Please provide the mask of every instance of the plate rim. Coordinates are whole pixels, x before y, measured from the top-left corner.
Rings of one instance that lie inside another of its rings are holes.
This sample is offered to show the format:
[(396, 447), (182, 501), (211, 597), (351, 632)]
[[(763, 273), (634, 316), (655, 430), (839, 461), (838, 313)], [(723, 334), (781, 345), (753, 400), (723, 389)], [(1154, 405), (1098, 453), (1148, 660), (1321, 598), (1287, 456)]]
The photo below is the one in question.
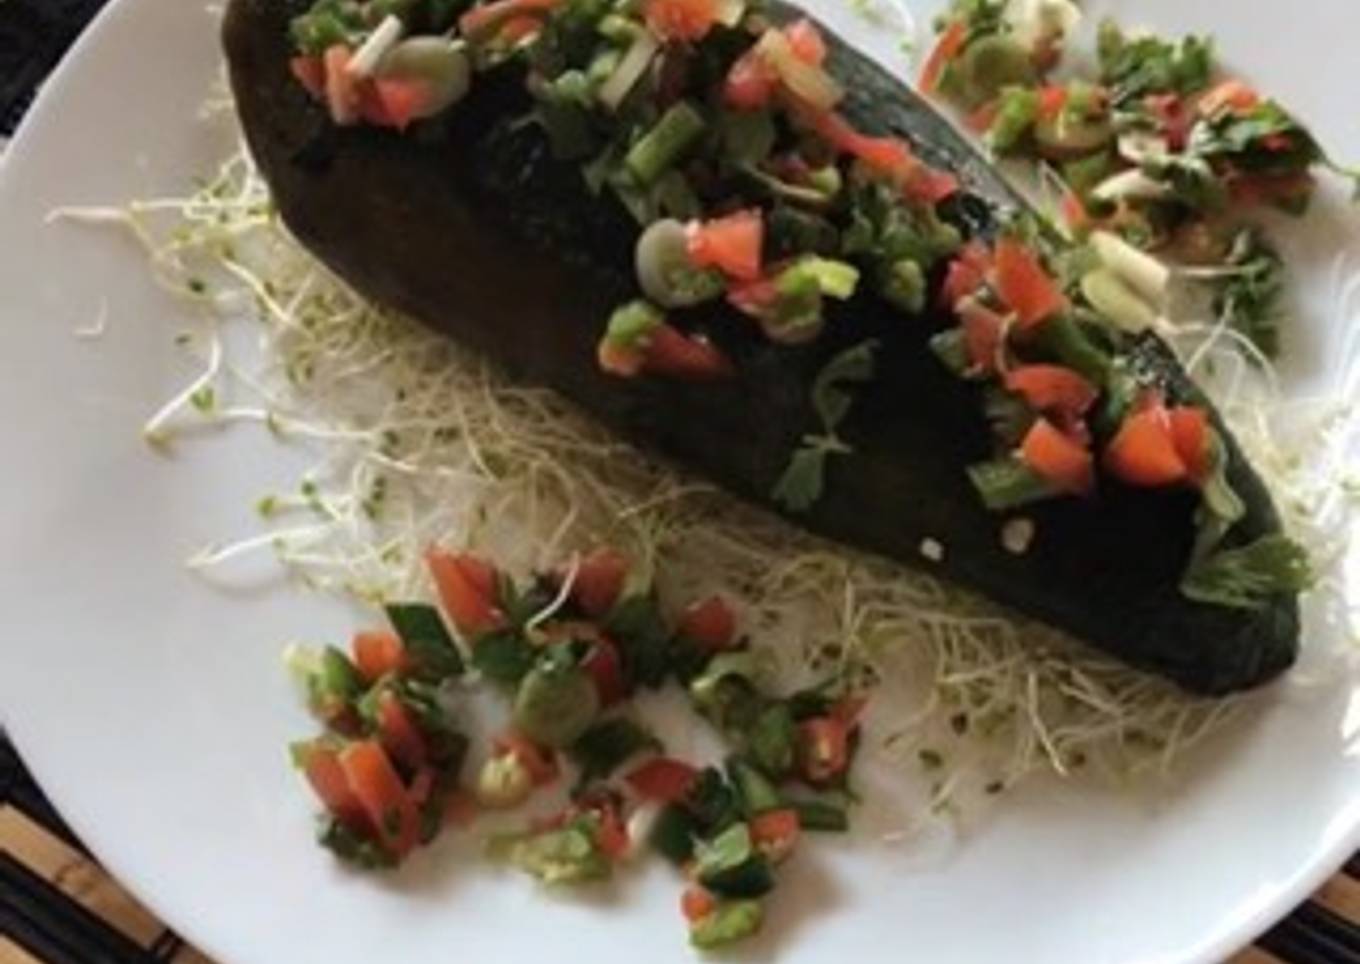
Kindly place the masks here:
[[(180, 918), (178, 906), (168, 915), (160, 896), (165, 890), (152, 885), (153, 873), (140, 871), (135, 860), (121, 856), (119, 847), (105, 844), (109, 839), (92, 808), (66, 806), (80, 794), (68, 792), (68, 783), (57, 775), (54, 759), (25, 754), (25, 749), (43, 741), (29, 734), (29, 722), (6, 708), (0, 721), (26, 769), (81, 842), (116, 883), (154, 914), (161, 925), (221, 963), (232, 960), (216, 940), (202, 938), (196, 919)], [(1249, 947), (1262, 934), (1297, 910), (1327, 879), (1339, 871), (1360, 848), (1360, 806), (1350, 811), (1349, 827), (1333, 835), (1331, 843), (1315, 847), (1287, 882), (1276, 889), (1271, 900), (1238, 917), (1214, 936), (1184, 948), (1184, 956), (1175, 958), (1188, 964), (1214, 964)], [(143, 7), (162, 0), (109, 0), (89, 23), (49, 75), (0, 157), (0, 200), (15, 164), (31, 165), (33, 130), (60, 106), (74, 82), (76, 67), (99, 43), (111, 23), (122, 17), (135, 17)], [(904, 0), (910, 7), (918, 0)]]

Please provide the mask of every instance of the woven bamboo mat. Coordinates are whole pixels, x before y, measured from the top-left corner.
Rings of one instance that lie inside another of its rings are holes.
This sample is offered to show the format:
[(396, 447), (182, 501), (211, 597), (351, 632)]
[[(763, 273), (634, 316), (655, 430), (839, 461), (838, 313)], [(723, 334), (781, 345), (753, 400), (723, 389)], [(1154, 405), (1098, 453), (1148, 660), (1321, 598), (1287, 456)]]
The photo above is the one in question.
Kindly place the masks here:
[[(206, 959), (147, 910), (102, 869), (70, 831), (29, 776), (12, 745), (0, 739), (0, 964), (208, 964)], [(16, 127), (35, 90), (104, 0), (0, 0), (0, 143)], [(1232, 960), (1231, 964), (1360, 964), (1360, 856), (1282, 923)]]

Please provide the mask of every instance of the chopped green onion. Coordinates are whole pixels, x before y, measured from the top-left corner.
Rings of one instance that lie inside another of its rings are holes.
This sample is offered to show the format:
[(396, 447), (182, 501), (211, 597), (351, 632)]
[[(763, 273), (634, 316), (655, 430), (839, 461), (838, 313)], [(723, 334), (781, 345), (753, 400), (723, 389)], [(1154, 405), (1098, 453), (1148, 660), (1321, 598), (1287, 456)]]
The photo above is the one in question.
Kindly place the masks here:
[(665, 321), (665, 316), (655, 307), (646, 301), (636, 300), (626, 304), (615, 310), (608, 321), (605, 338), (612, 344), (620, 349), (641, 350), (644, 346), (651, 333)]
[(695, 268), (689, 256), (687, 230), (679, 221), (667, 218), (652, 223), (641, 234), (635, 247), (635, 268), (640, 289), (649, 299), (666, 308), (678, 308), (696, 305), (719, 297), (725, 289), (724, 279), (717, 271)]
[(927, 286), (925, 274), (919, 262), (910, 258), (902, 258), (892, 263), (885, 272), (880, 285), (880, 292), (888, 302), (910, 314), (919, 314), (924, 310), (927, 293)]
[(763, 922), (763, 907), (757, 900), (722, 901), (711, 913), (690, 926), (690, 944), (699, 949), (711, 949), (718, 948), (745, 938), (757, 932)]
[(1102, 268), (1087, 273), (1081, 278), (1080, 286), (1082, 294), (1094, 309), (1115, 326), (1125, 331), (1136, 334), (1155, 326), (1159, 317), (1156, 310), (1127, 284), (1121, 277), (1108, 268)]
[(1052, 317), (1041, 329), (1038, 336), (1039, 342), (1044, 351), (1066, 366), (1078, 372), (1094, 384), (1103, 385), (1107, 382), (1112, 363), (1110, 356), (1094, 343), (1078, 321), (1069, 314)]
[(784, 804), (778, 789), (758, 768), (738, 757), (732, 757), (725, 763), (730, 782), (736, 789), (744, 815), (749, 818), (768, 811), (780, 809)]
[(611, 13), (602, 18), (596, 29), (604, 37), (612, 42), (622, 45), (627, 44), (632, 44), (641, 33), (645, 33), (646, 29), (641, 23), (616, 13)]
[(931, 337), (929, 344), (932, 351), (950, 372), (961, 378), (968, 376), (974, 367), (968, 349), (963, 331), (956, 327), (938, 333)]
[(972, 465), (967, 470), (971, 481), (988, 509), (995, 512), (1005, 511), (1052, 498), (1058, 494), (1057, 490), (1046, 480), (1018, 458), (1011, 457)]
[(705, 121), (696, 108), (686, 101), (680, 101), (673, 105), (647, 133), (632, 146), (625, 158), (625, 165), (636, 180), (643, 185), (651, 184), (682, 157), (687, 150), (697, 142), (705, 129)]
[(617, 111), (625, 99), (647, 70), (660, 48), (659, 41), (648, 31), (642, 28), (634, 36), (631, 44), (611, 76), (599, 89), (598, 96), (600, 103), (611, 112)]

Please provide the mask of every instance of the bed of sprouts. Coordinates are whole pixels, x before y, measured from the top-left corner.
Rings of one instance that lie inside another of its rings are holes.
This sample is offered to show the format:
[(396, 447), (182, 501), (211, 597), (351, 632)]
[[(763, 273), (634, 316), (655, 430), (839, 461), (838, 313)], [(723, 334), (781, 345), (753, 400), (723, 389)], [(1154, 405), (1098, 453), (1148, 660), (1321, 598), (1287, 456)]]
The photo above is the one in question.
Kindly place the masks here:
[[(432, 541), (479, 549), (521, 574), (608, 542), (631, 555), (671, 604), (717, 589), (738, 601), (746, 628), (790, 683), (845, 673), (879, 690), (867, 720), (868, 750), (917, 794), (912, 816), (963, 812), (1038, 772), (1122, 781), (1164, 772), (1252, 698), (1200, 700), (1041, 626), (1025, 622), (917, 571), (817, 540), (623, 444), (550, 392), (509, 381), (488, 364), (434, 333), (362, 300), (296, 245), (274, 212), (265, 185), (242, 151), (190, 196), (139, 201), (120, 208), (61, 210), (53, 218), (123, 226), (144, 244), (157, 282), (200, 308), (200, 326), (175, 341), (202, 365), (200, 373), (146, 422), (145, 439), (154, 448), (186, 444), (207, 425), (241, 425), (309, 445), (316, 462), (291, 491), (255, 493), (259, 529), (202, 549), (187, 564), (208, 572), (248, 553), (270, 552), (303, 586), (373, 602), (427, 595), (419, 554)], [(1315, 553), (1326, 593), (1338, 577), (1339, 542), (1355, 493), (1351, 463), (1358, 414), (1336, 400), (1358, 397), (1360, 324), (1350, 325), (1335, 384), (1317, 398), (1286, 403), (1269, 365), (1228, 328), (1185, 324), (1178, 329), (1178, 349), (1211, 389), (1252, 456), (1271, 478), (1294, 531)], [(1360, 280), (1337, 265), (1337, 311), (1360, 318)]]

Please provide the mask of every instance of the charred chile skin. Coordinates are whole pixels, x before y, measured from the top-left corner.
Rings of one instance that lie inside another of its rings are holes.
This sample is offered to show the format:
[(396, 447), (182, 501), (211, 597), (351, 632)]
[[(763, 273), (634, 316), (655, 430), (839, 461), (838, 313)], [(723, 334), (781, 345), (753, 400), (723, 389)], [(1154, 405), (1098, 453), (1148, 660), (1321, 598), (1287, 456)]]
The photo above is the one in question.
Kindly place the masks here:
[[(975, 387), (952, 376), (928, 349), (928, 338), (953, 322), (942, 310), (909, 319), (868, 291), (829, 311), (826, 336), (797, 349), (772, 344), (723, 304), (675, 313), (674, 321), (717, 342), (736, 363), (737, 377), (716, 383), (613, 379), (597, 369), (595, 347), (605, 320), (615, 306), (637, 295), (631, 260), (637, 225), (609, 194), (591, 195), (575, 163), (555, 161), (536, 125), (513, 125), (532, 105), (512, 69), (477, 77), (468, 98), (443, 117), (404, 135), (369, 127), (336, 128), (290, 75), (288, 21), (309, 6), (308, 0), (230, 0), (223, 35), (237, 107), (247, 138), (284, 221), (301, 243), (366, 297), (404, 312), (492, 358), (516, 378), (552, 387), (614, 430), (746, 499), (773, 508), (769, 495), (802, 436), (816, 425), (807, 389), (828, 357), (871, 336), (881, 341), (877, 379), (860, 393), (843, 433), (856, 452), (831, 460), (824, 495), (809, 512), (791, 519), (819, 535), (929, 569), (1197, 692), (1218, 694), (1259, 685), (1284, 671), (1298, 655), (1299, 621), (1297, 597), (1281, 594), (1256, 611), (1195, 603), (1177, 589), (1194, 538), (1197, 495), (1187, 490), (1146, 490), (1105, 484), (1095, 499), (1058, 499), (1022, 510), (1037, 532), (1024, 553), (1006, 551), (998, 534), (1008, 517), (988, 513), (967, 481), (965, 467), (991, 455), (991, 442)], [(945, 205), (945, 216), (971, 236), (990, 236), (1001, 212), (1022, 203), (962, 137), (915, 93), (827, 31), (830, 70), (849, 91), (841, 111), (864, 132), (904, 135), (927, 163), (956, 172), (966, 190)], [(1269, 493), (1215, 413), (1229, 451), (1228, 478), (1249, 509), (1227, 542), (1244, 545), (1281, 527)], [(1170, 401), (1209, 405), (1162, 342), (1148, 335), (1131, 355), (1144, 380), (1164, 386)], [(802, 14), (777, 5), (776, 21)], [(944, 552), (921, 553), (928, 539)]]

